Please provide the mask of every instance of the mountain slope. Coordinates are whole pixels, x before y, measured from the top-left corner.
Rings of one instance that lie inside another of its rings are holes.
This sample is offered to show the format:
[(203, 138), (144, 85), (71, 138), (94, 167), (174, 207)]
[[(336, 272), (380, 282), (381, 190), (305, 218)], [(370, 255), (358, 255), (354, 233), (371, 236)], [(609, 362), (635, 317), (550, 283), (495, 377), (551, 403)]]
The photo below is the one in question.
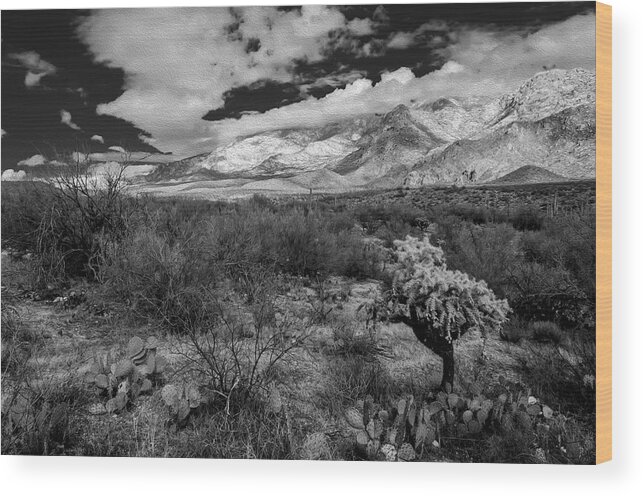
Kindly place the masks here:
[(399, 180), (403, 185), (413, 187), (440, 182), (458, 181), (465, 175), (475, 181), (490, 181), (521, 167), (529, 165), (537, 165), (557, 174), (571, 178), (586, 178), (595, 176), (595, 75), (582, 70), (568, 71), (551, 71), (539, 74), (522, 85), (515, 94), (504, 97), (500, 102), (500, 112), (490, 125), (468, 138), (455, 141), (429, 154), (415, 165), (410, 173)]
[(533, 166), (524, 166), (501, 177), (488, 183), (491, 184), (530, 184), (537, 183), (560, 182), (566, 181), (568, 179), (560, 175), (551, 172), (541, 167)]
[(422, 158), (428, 151), (445, 143), (429, 129), (413, 117), (409, 108), (404, 105), (400, 105), (385, 115), (381, 122), (372, 132), (370, 139), (355, 152), (342, 160), (334, 170), (347, 176), (353, 184), (362, 185), (385, 175), (390, 171), (404, 169), (410, 166)]
[[(329, 188), (371, 187), (375, 188), (461, 182), (486, 182), (495, 180), (525, 166), (537, 166), (553, 174), (569, 178), (586, 178), (595, 176), (595, 74), (581, 69), (553, 70), (540, 73), (525, 82), (513, 93), (499, 97), (442, 98), (431, 102), (420, 102), (411, 106), (400, 105), (384, 115), (358, 116), (316, 128), (286, 129), (242, 137), (207, 154), (197, 156), (162, 167), (152, 176), (152, 180), (191, 178), (240, 178), (255, 179), (247, 187), (254, 187), (259, 180), (296, 178), (315, 171), (326, 171), (315, 178), (316, 187), (327, 180)], [(269, 189), (280, 187), (311, 188), (304, 179), (297, 181), (275, 182), (264, 185)]]

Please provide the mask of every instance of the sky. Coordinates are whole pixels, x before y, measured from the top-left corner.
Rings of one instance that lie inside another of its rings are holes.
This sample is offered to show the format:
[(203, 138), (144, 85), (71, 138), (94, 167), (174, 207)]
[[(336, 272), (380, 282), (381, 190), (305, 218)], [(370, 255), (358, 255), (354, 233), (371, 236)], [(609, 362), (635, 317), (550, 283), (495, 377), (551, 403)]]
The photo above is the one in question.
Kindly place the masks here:
[(362, 114), (387, 112), (399, 104), (433, 100), (445, 96), (489, 96), (509, 92), (537, 72), (553, 67), (594, 69), (594, 2), (458, 4), (210, 8), (2, 11), (2, 168), (28, 167), (56, 161), (69, 150), (109, 154), (122, 149), (150, 153), (158, 151), (184, 157), (207, 152), (240, 136), (276, 129), (316, 126)]

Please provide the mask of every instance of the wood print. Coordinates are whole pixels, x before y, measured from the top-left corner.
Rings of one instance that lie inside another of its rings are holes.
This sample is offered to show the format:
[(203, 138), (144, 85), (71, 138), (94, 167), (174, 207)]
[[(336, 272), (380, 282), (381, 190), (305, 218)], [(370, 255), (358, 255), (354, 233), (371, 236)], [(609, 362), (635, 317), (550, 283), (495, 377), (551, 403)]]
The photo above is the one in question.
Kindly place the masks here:
[(590, 464), (611, 459), (611, 9), (595, 2), (538, 2), (530, 3), (236, 7), (2, 11), (2, 439), (1, 454), (359, 461)]

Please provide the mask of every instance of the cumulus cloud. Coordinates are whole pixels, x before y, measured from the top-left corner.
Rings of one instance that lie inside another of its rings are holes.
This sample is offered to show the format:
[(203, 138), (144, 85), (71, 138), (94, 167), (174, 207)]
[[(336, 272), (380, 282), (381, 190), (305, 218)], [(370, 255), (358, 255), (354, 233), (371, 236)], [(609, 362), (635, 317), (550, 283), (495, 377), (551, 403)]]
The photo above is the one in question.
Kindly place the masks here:
[(94, 135), (90, 138), (93, 142), (94, 141), (101, 143), (104, 143), (104, 140), (102, 136), (98, 135)]
[(443, 35), (447, 33), (449, 28), (445, 21), (435, 20), (421, 25), (415, 30), (411, 32), (395, 32), (390, 35), (387, 44), (387, 48), (402, 50), (415, 45), (421, 44), (427, 46), (431, 46), (437, 43), (441, 43), (444, 39)]
[(4, 129), (0, 129), (0, 136), (3, 137), (5, 137), (3, 136), (7, 134), (7, 133)]
[(72, 117), (71, 113), (63, 109), (63, 110), (60, 111), (61, 121), (64, 124), (75, 130), (80, 130), (81, 128), (76, 124), (72, 121)]
[(410, 32), (396, 32), (391, 38), (388, 42), (387, 45), (388, 48), (397, 49), (404, 49), (409, 47), (413, 45), (415, 41), (415, 37), (414, 33)]
[(24, 52), (9, 54), (9, 57), (17, 61), (28, 70), (28, 71), (25, 77), (25, 85), (28, 87), (38, 86), (42, 78), (55, 73), (57, 69), (54, 65), (42, 59), (38, 53), (34, 51), (28, 51)]
[[(387, 111), (402, 103), (433, 100), (445, 96), (495, 95), (511, 91), (544, 67), (595, 69), (595, 15), (576, 16), (529, 33), (494, 28), (448, 27), (442, 22), (427, 23), (411, 33), (394, 33), (388, 40), (363, 43), (358, 39), (373, 29), (373, 23), (386, 19), (348, 21), (335, 7), (305, 6), (301, 10), (281, 11), (274, 8), (206, 9), (113, 9), (93, 12), (79, 27), (79, 34), (98, 62), (123, 69), (126, 75), (124, 93), (112, 102), (100, 105), (96, 112), (123, 118), (151, 133), (157, 147), (183, 154), (207, 151), (238, 136), (279, 128), (320, 125), (361, 114)], [(347, 85), (320, 98), (313, 97), (261, 113), (248, 113), (239, 118), (210, 122), (201, 119), (208, 110), (220, 108), (224, 103), (223, 97), (230, 89), (263, 80), (285, 83), (297, 82), (294, 67), (297, 61), (322, 62), (334, 45), (351, 50), (354, 56), (379, 54), (386, 46), (402, 48), (419, 43), (439, 52), (446, 62), (440, 69), (420, 77), (405, 67), (384, 75), (377, 84), (357, 73), (330, 76), (319, 84), (334, 87)]]
[(295, 78), (295, 65), (299, 60), (311, 63), (322, 61), (331, 42), (341, 38), (361, 37), (373, 31), (372, 21), (357, 19), (348, 21), (337, 8), (307, 5), (300, 10), (283, 11), (272, 7), (260, 7), (225, 9), (199, 8), (171, 9), (112, 9), (95, 11), (80, 24), (77, 33), (93, 54), (95, 61), (125, 70), (125, 92), (113, 102), (99, 105), (96, 112), (126, 119), (152, 134), (162, 149), (171, 150), (185, 146), (194, 137), (209, 137), (211, 124), (200, 119), (208, 110), (220, 108), (224, 103), (223, 95), (232, 88), (267, 79), (278, 82), (292, 82)]
[(482, 30), (465, 30), (452, 34), (454, 41), (444, 51), (447, 62), (438, 70), (417, 78), (409, 68), (402, 68), (382, 75), (381, 81), (376, 84), (365, 78), (359, 79), (342, 89), (338, 89), (320, 99), (311, 99), (269, 111), (261, 115), (244, 116), (237, 120), (228, 119), (211, 124), (212, 138), (202, 140), (205, 149), (216, 144), (217, 140), (228, 141), (239, 135), (286, 127), (322, 125), (340, 119), (362, 114), (389, 111), (399, 104), (408, 104), (413, 101), (432, 101), (445, 96), (493, 96), (513, 91), (524, 81), (547, 66), (568, 69), (579, 67), (594, 71), (595, 57), (595, 19), (593, 15), (583, 15), (544, 28), (527, 36)]
[(1, 179), (3, 181), (21, 181), (26, 179), (26, 172), (23, 170), (15, 171), (12, 169), (7, 169), (2, 172)]
[(47, 159), (42, 155), (38, 154), (26, 159), (19, 162), (18, 163), (19, 166), (24, 166), (33, 167), (43, 165), (47, 162)]

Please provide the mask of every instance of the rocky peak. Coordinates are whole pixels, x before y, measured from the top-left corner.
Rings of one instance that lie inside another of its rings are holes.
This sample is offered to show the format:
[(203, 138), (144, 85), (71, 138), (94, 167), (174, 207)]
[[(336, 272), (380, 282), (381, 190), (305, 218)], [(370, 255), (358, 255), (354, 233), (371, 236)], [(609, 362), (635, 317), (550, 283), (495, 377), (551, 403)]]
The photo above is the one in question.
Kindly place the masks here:
[(538, 73), (521, 85), (515, 93), (505, 96), (501, 103), (502, 112), (501, 119), (509, 117), (513, 120), (526, 121), (536, 121), (570, 107), (589, 104), (595, 104), (595, 74), (589, 71), (580, 69), (564, 70), (556, 69)]

